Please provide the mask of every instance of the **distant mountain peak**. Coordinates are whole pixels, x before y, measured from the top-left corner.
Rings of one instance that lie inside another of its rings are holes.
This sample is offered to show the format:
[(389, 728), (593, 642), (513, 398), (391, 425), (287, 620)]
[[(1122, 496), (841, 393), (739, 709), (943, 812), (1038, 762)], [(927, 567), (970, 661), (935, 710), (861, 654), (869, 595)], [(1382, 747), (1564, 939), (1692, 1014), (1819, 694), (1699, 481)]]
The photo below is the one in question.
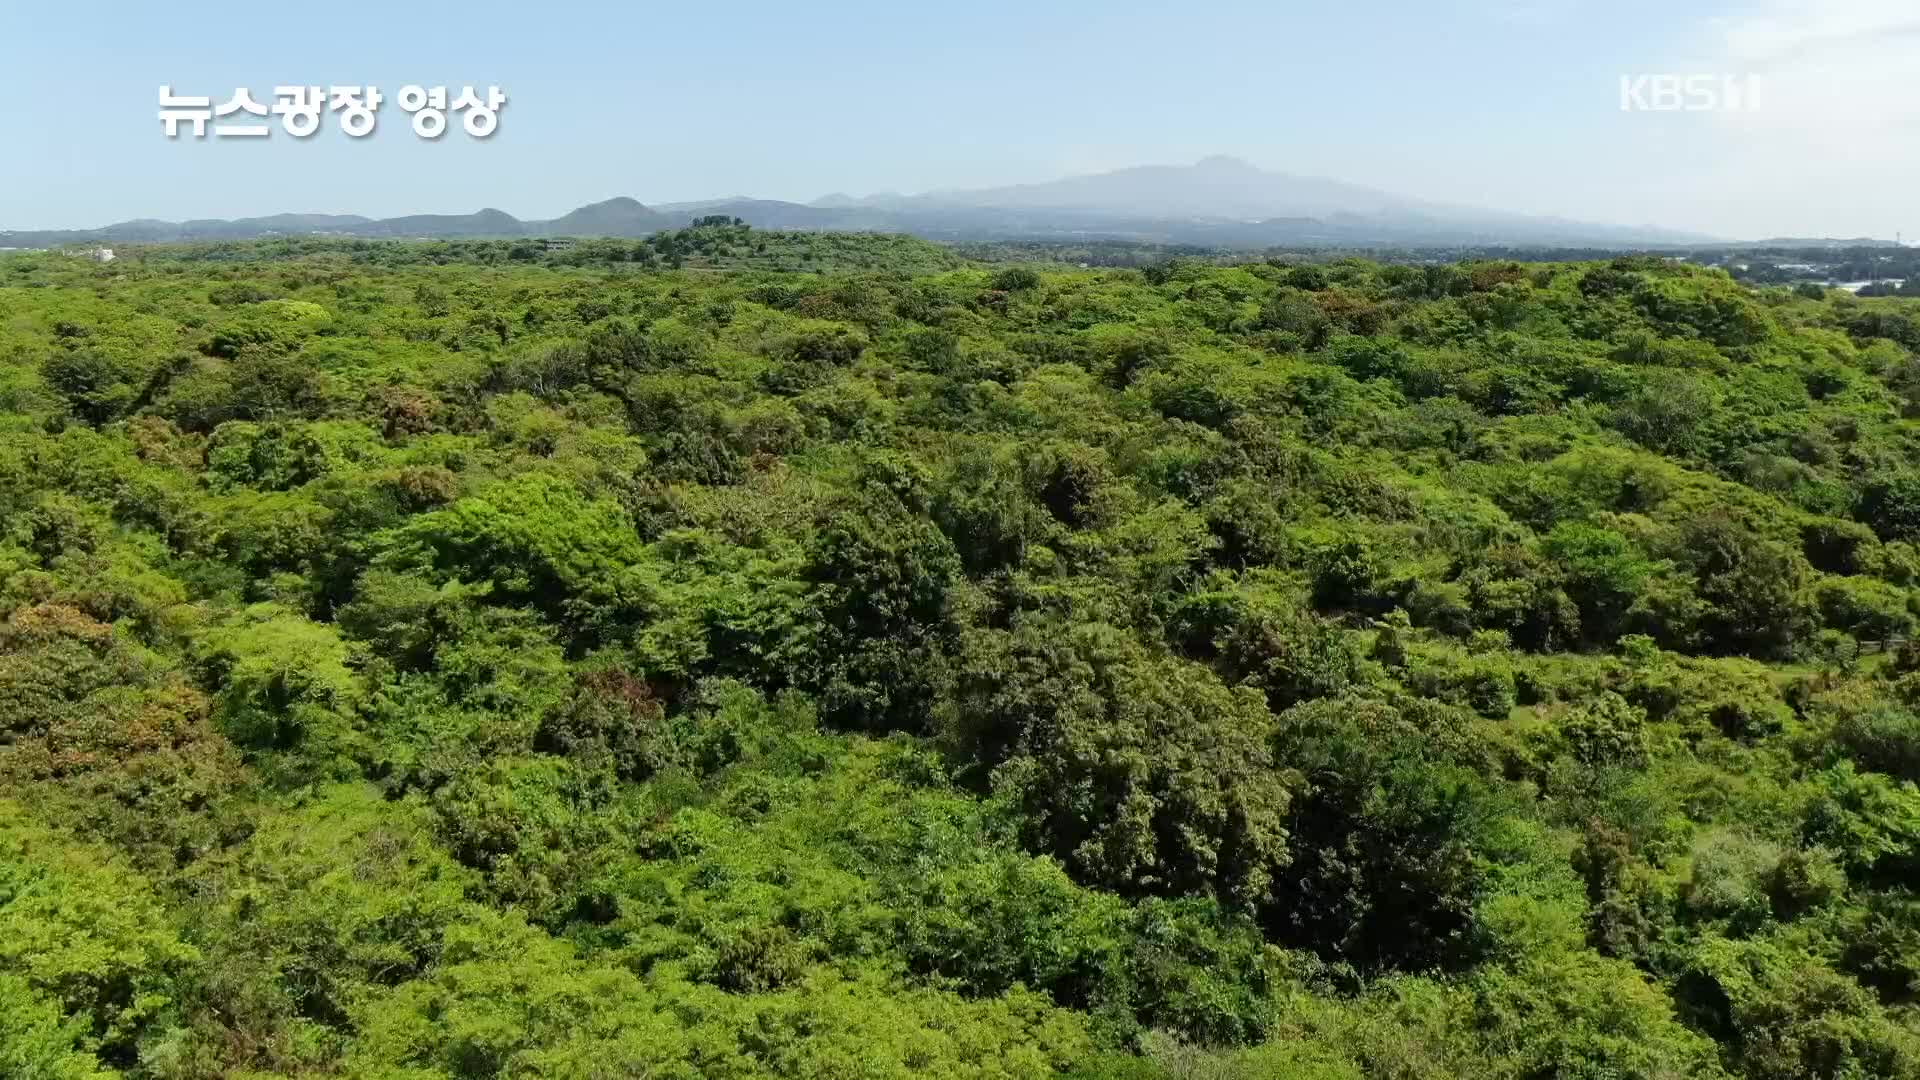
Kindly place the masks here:
[(1194, 165), (1194, 169), (1223, 172), (1260, 172), (1258, 168), (1244, 159), (1224, 154), (1215, 154), (1199, 159)]
[(1241, 158), (1216, 153), (1190, 165), (1145, 165), (1045, 182), (971, 191), (948, 191), (929, 197), (943, 204), (1088, 211), (1144, 218), (1258, 221), (1275, 218), (1325, 217), (1342, 211), (1374, 214), (1411, 208), (1413, 201), (1359, 186), (1323, 178), (1264, 171)]
[(645, 235), (671, 225), (673, 220), (629, 196), (618, 196), (579, 207), (552, 221), (529, 223), (529, 230), (540, 235), (598, 236), (632, 237)]

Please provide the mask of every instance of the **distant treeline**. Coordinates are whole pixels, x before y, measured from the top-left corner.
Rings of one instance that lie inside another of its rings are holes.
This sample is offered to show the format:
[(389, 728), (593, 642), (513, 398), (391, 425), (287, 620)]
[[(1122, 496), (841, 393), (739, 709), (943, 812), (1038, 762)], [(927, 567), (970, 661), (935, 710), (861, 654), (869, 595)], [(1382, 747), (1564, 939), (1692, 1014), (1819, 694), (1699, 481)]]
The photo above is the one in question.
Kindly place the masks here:
[(926, 272), (958, 268), (963, 259), (943, 245), (900, 234), (757, 231), (736, 218), (709, 217), (683, 229), (664, 230), (643, 238), (398, 240), (315, 236), (284, 237), (266, 240), (136, 246), (122, 251), (124, 256), (154, 262), (209, 263), (265, 263), (312, 257), (372, 266), (395, 267), (445, 265), (596, 267), (648, 270), (697, 269), (759, 269), (779, 271), (889, 269), (899, 271)]

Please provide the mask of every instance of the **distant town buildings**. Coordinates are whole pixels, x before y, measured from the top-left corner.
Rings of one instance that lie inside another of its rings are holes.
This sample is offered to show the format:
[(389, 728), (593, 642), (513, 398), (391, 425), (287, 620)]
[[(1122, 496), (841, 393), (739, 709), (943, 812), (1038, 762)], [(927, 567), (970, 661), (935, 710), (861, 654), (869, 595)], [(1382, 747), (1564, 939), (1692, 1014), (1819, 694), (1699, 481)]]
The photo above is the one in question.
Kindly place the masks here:
[(1859, 293), (1862, 289), (1872, 286), (1877, 286), (1890, 289), (1899, 289), (1905, 285), (1904, 279), (1896, 278), (1888, 278), (1875, 281), (1858, 281), (1832, 284), (1831, 286), (1852, 293)]

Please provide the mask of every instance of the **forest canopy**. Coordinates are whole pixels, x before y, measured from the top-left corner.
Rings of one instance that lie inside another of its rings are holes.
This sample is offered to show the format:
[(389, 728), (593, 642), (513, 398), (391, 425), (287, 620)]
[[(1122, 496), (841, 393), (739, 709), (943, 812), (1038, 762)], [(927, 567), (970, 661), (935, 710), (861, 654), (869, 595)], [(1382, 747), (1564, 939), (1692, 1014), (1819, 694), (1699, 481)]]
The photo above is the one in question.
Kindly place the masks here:
[(979, 261), (909, 238), (765, 234), (722, 220), (650, 240), (564, 246), (281, 241), (128, 252), (104, 266), (55, 252), (0, 255), (0, 1075), (28, 1078), (1029, 1077), (1919, 1077), (1920, 1034), (1920, 302), (1740, 284), (1721, 272), (1648, 257), (1577, 263), (1167, 262), (1107, 270)]

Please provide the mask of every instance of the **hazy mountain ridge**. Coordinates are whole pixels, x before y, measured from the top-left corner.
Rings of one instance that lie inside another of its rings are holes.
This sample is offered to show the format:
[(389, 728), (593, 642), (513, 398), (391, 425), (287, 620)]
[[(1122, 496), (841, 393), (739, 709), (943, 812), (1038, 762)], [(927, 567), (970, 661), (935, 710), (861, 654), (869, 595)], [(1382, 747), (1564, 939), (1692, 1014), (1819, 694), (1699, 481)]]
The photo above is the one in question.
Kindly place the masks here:
[(561, 235), (606, 236), (637, 236), (675, 226), (679, 221), (667, 214), (650, 208), (629, 197), (617, 197), (580, 207), (557, 219), (542, 224), (549, 227), (553, 233)]
[(1236, 158), (1215, 155), (1188, 166), (1149, 165), (1037, 183), (969, 191), (939, 192), (893, 200), (899, 208), (928, 205), (1095, 210), (1151, 218), (1191, 216), (1260, 220), (1276, 217), (1320, 217), (1343, 213), (1377, 213), (1419, 205), (1414, 201), (1362, 186), (1322, 178), (1264, 171)]
[(1763, 248), (1803, 249), (1829, 247), (1838, 249), (1883, 247), (1894, 248), (1905, 246), (1899, 241), (1863, 237), (1847, 238), (1771, 237), (1740, 246)]
[(806, 203), (736, 197), (649, 206), (624, 196), (593, 203), (548, 220), (522, 220), (493, 207), (470, 214), (424, 214), (382, 219), (333, 214), (285, 214), (230, 220), (158, 221), (146, 218), (88, 230), (0, 231), (0, 247), (35, 247), (91, 243), (177, 242), (307, 234), (400, 238), (640, 237), (711, 215), (737, 217), (756, 227), (795, 230), (901, 232), (942, 240), (1070, 239), (1104, 238), (1245, 248), (1285, 245), (1392, 246), (1458, 245), (1655, 247), (1715, 242), (1711, 236), (1649, 226), (1621, 226), (1433, 203), (1328, 178), (1262, 170), (1238, 159), (1216, 155), (1187, 166), (1148, 165), (1045, 182), (967, 191), (941, 191), (912, 196), (888, 193), (858, 197), (837, 193)]

